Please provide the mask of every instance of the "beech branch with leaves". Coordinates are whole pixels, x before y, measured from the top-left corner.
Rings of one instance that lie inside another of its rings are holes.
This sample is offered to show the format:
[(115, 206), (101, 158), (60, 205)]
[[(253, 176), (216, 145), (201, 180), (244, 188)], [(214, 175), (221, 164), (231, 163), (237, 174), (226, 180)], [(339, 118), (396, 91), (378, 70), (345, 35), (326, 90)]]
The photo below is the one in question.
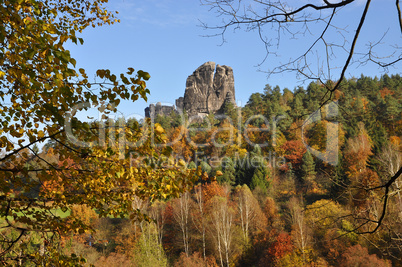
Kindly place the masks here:
[[(67, 42), (83, 44), (84, 40), (77, 35), (89, 26), (95, 27), (118, 22), (116, 14), (105, 9), (106, 0), (78, 0), (74, 1), (52, 0), (4, 0), (0, 5), (0, 115), (1, 119), (0, 138), (0, 263), (5, 265), (26, 262), (37, 264), (83, 263), (84, 259), (76, 255), (62, 255), (59, 245), (60, 236), (69, 233), (81, 233), (92, 229), (82, 218), (71, 215), (64, 218), (72, 207), (83, 205), (97, 211), (100, 216), (129, 217), (134, 220), (142, 217), (140, 211), (133, 208), (132, 202), (135, 197), (152, 201), (177, 196), (191, 184), (191, 173), (178, 163), (166, 168), (156, 164), (161, 156), (168, 157), (171, 150), (163, 146), (166, 139), (162, 128), (149, 122), (128, 124), (109, 120), (106, 115), (116, 111), (121, 100), (135, 101), (140, 98), (147, 100), (148, 90), (145, 82), (151, 77), (146, 71), (130, 69), (125, 73), (116, 75), (107, 70), (97, 70), (95, 81), (90, 81), (84, 69), (75, 69), (76, 61), (65, 47)], [(105, 114), (103, 121), (90, 123), (74, 118), (74, 111), (86, 110), (93, 105)], [(34, 235), (40, 239), (36, 244), (43, 249), (27, 249)], [(35, 146), (46, 142), (53, 144), (39, 152)], [(70, 141), (72, 136), (89, 145), (84, 147)], [(153, 141), (143, 136), (149, 132), (153, 133)], [(140, 145), (129, 148), (128, 144), (136, 144), (141, 141)], [(159, 143), (161, 148), (155, 149), (153, 142)]]

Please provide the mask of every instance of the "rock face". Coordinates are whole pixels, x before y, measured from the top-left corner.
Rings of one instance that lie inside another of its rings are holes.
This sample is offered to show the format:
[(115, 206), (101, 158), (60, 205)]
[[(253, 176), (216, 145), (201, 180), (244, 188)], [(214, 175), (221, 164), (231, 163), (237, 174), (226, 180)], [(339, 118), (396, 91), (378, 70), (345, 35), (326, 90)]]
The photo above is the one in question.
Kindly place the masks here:
[(174, 112), (175, 108), (174, 106), (170, 106), (162, 105), (159, 101), (156, 105), (152, 104), (149, 105), (149, 107), (145, 108), (145, 116), (149, 118), (154, 118), (159, 115), (166, 116), (170, 115), (173, 110)]
[(174, 110), (186, 111), (189, 116), (198, 116), (203, 117), (211, 113), (215, 114), (220, 112), (226, 103), (230, 102), (235, 104), (235, 93), (233, 72), (232, 68), (224, 65), (217, 65), (213, 62), (206, 62), (195, 70), (187, 79), (184, 97), (180, 97), (175, 101), (176, 107), (168, 106), (162, 106), (159, 102), (156, 106), (152, 104), (147, 108), (145, 110), (146, 117), (154, 118), (158, 115), (163, 115), (168, 116)]
[(232, 68), (224, 65), (217, 65), (213, 62), (206, 62), (198, 68), (187, 78), (184, 98), (180, 98), (176, 100), (176, 105), (178, 109), (184, 110), (191, 116), (198, 115), (202, 116), (211, 113), (218, 113), (221, 109), (226, 100), (235, 103), (235, 95), (233, 71)]

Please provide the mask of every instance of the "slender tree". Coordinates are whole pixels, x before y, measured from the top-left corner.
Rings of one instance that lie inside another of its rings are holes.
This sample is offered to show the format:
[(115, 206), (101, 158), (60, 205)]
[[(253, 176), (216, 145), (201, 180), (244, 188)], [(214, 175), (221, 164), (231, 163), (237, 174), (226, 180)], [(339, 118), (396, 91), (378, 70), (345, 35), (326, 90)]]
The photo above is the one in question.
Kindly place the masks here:
[(190, 254), (190, 223), (191, 217), (190, 219), (191, 213), (190, 215), (191, 202), (190, 193), (188, 192), (184, 192), (179, 199), (175, 199), (173, 208), (174, 216), (176, 222), (179, 226), (182, 234), (182, 239), (183, 247), (184, 251), (187, 256), (187, 258)]
[(315, 177), (316, 174), (315, 165), (314, 159), (309, 151), (307, 150), (305, 154), (303, 155), (302, 160), (301, 170), (302, 174), (302, 178), (305, 184), (308, 188), (314, 187)]

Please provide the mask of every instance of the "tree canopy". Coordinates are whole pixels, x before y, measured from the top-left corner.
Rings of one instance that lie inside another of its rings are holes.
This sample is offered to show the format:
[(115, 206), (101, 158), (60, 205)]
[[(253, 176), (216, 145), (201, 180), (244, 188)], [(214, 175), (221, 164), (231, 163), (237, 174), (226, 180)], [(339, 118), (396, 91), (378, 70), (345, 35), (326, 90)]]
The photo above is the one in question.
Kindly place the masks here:
[[(243, 29), (247, 31), (256, 31), (266, 49), (264, 60), (278, 56), (282, 56), (281, 63), (272, 65), (268, 71), (268, 75), (290, 72), (294, 73), (299, 79), (316, 81), (309, 85), (308, 92), (309, 103), (308, 109), (315, 111), (323, 108), (328, 102), (338, 100), (340, 95), (347, 93), (349, 88), (345, 84), (347, 71), (352, 65), (361, 66), (371, 64), (386, 72), (391, 67), (397, 68), (402, 61), (401, 46), (385, 41), (390, 28), (394, 30), (396, 34), (402, 34), (402, 13), (399, 0), (393, 4), (387, 3), (388, 12), (394, 19), (389, 29), (370, 29), (369, 40), (364, 42), (361, 37), (362, 29), (368, 26), (368, 20), (381, 19), (376, 16), (375, 12), (369, 15), (369, 10), (374, 9), (371, 0), (364, 0), (359, 14), (354, 8), (355, 0), (330, 1), (325, 0), (308, 3), (296, 1), (258, 0), (201, 0), (203, 4), (207, 6), (221, 18), (218, 23), (214, 25), (204, 22), (203, 26), (213, 32), (210, 36), (221, 36), (223, 41), (229, 29)], [(385, 215), (391, 188), (402, 174), (402, 167), (394, 175), (388, 176), (382, 184), (365, 188), (369, 191), (383, 189), (383, 207), (378, 220), (372, 221), (369, 217), (361, 226), (372, 223), (378, 226), (368, 232), (375, 232), (380, 226)], [(384, 98), (386, 109), (384, 120), (395, 125), (395, 115), (398, 111), (398, 101)], [(361, 113), (360, 120), (374, 121), (372, 116), (362, 116), (363, 111), (367, 109), (368, 102), (358, 96), (354, 104), (360, 106)], [(303, 48), (295, 49), (299, 54), (295, 56), (291, 52), (281, 50), (284, 41)], [(374, 87), (370, 79), (362, 79), (358, 82), (366, 83), (357, 94), (363, 94), (369, 88)], [(352, 14), (358, 14), (352, 25), (346, 25), (342, 17)], [(296, 102), (295, 114), (306, 115), (300, 113), (300, 104)], [(376, 127), (376, 136), (380, 136), (383, 129)], [(359, 120), (349, 115), (347, 111), (343, 112), (350, 120)], [(273, 108), (277, 115), (282, 114), (280, 110)], [(348, 31), (347, 27), (353, 27), (352, 31)], [(374, 149), (379, 150), (378, 146)]]

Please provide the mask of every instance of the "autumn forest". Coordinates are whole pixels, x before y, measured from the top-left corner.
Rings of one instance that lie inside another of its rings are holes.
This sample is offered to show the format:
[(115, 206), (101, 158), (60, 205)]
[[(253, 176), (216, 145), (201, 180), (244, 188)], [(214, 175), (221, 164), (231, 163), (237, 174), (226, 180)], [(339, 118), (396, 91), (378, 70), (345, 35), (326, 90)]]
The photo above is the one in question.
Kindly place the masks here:
[[(398, 180), (391, 186), (385, 216), (379, 223), (383, 211), (384, 191), (380, 186), (397, 172), (402, 161), (401, 146), (401, 77), (384, 75), (379, 78), (362, 77), (342, 82), (342, 92), (335, 92), (334, 99), (338, 112), (327, 120), (323, 110), (318, 121), (307, 124), (308, 118), (320, 108), (320, 100), (326, 92), (324, 85), (311, 83), (306, 89), (299, 87), (292, 91), (266, 85), (263, 93), (253, 93), (244, 107), (238, 108), (231, 104), (225, 106), (224, 114), (206, 117), (185, 126), (186, 115), (173, 112), (168, 116), (158, 116), (154, 122), (165, 135), (165, 142), (172, 144), (170, 156), (161, 159), (155, 164), (166, 168), (175, 162), (196, 171), (196, 178), (186, 192), (159, 200), (135, 197), (131, 207), (144, 215), (143, 219), (113, 216), (98, 218), (97, 211), (84, 205), (75, 205), (67, 213), (85, 219), (95, 232), (75, 233), (66, 232), (61, 238), (63, 252), (84, 256), (88, 262), (99, 266), (144, 266), (355, 266), (397, 266), (401, 264), (401, 200)], [(38, 153), (44, 160), (58, 162), (59, 166), (70, 164), (53, 152), (58, 143), (50, 142)], [(40, 191), (61, 190), (60, 185), (44, 183)], [(329, 138), (334, 127), (338, 133), (335, 145)], [(336, 164), (327, 163), (332, 154), (337, 155)], [(278, 116), (282, 117), (277, 122), (274, 136), (272, 126)], [(324, 150), (332, 152), (324, 156), (316, 153)], [(27, 249), (35, 250), (34, 238)], [(137, 156), (130, 155), (133, 162)], [(241, 129), (236, 123), (241, 120)]]
[[(264, 88), (248, 88), (249, 99), (245, 105), (235, 106), (233, 93), (220, 98), (223, 104), (212, 112), (199, 117), (184, 109), (142, 119), (118, 117), (121, 102), (135, 105), (137, 100), (147, 101), (151, 91), (146, 87), (152, 73), (129, 67), (122, 73), (115, 73), (109, 69), (98, 69), (93, 73), (82, 68), (67, 48), (85, 43), (80, 34), (87, 28), (119, 23), (118, 13), (106, 9), (107, 0), (2, 0), (0, 4), (0, 266), (296, 266), (402, 266), (402, 76), (386, 72), (402, 61), (397, 51), (400, 47), (393, 45), (389, 56), (382, 57), (375, 53), (378, 43), (369, 43), (367, 54), (355, 52), (355, 48), (371, 2), (366, 0), (362, 14), (349, 42), (345, 28), (337, 27), (332, 20), (341, 8), (356, 8), (352, 0), (306, 4), (298, 8), (283, 6), (282, 1), (253, 1), (262, 5), (261, 14), (249, 9), (233, 8), (236, 1), (220, 0), (202, 0), (219, 16), (230, 17), (227, 23), (214, 28), (223, 31), (240, 24), (258, 32), (267, 49), (269, 41), (262, 36), (261, 26), (269, 25), (290, 31), (292, 25), (302, 25), (292, 36), (308, 36), (309, 23), (324, 23), (321, 34), (299, 59), (273, 68), (278, 73), (293, 71), (310, 82), (290, 89), (267, 84)], [(384, 70), (377, 77), (347, 75), (348, 66), (356, 62), (362, 66), (371, 63)], [(310, 56), (322, 42), (325, 50), (316, 74)], [(347, 54), (340, 67), (332, 67), (336, 50)], [(92, 108), (101, 115), (96, 119), (81, 115)], [(397, 0), (396, 13), (402, 31), (402, 13)], [(218, 77), (232, 69), (220, 66)], [(327, 32), (335, 29), (334, 38), (328, 38)], [(341, 70), (338, 77), (332, 76), (333, 70)], [(142, 35), (136, 42), (144, 42)]]

